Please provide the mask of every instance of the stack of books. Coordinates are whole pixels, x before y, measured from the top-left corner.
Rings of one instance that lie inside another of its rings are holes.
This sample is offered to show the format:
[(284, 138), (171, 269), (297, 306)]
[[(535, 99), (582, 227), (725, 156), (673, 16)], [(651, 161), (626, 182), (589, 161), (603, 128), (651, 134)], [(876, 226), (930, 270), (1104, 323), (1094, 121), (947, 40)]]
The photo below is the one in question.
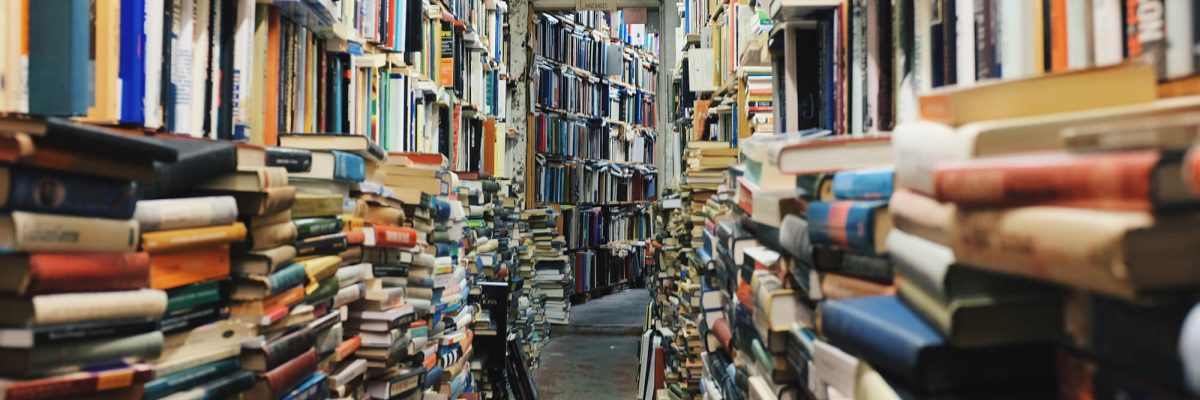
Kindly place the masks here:
[[(20, 165), (4, 165), (5, 211), (2, 217), (6, 227), (4, 269), (11, 275), (0, 290), (6, 305), (0, 315), (0, 354), (0, 374), (7, 378), (0, 390), (6, 397), (48, 398), (53, 397), (108, 396), (116, 398), (139, 398), (144, 384), (154, 376), (152, 365), (125, 364), (121, 361), (153, 361), (163, 350), (163, 334), (158, 327), (168, 302), (164, 291), (151, 288), (152, 271), (148, 254), (139, 250), (139, 225), (134, 216), (139, 184), (129, 179), (111, 179)], [(122, 377), (112, 389), (101, 384), (107, 376)], [(57, 136), (51, 133), (41, 138), (48, 140)], [(118, 139), (118, 134), (101, 136)]]
[(531, 286), (543, 300), (546, 322), (553, 324), (569, 324), (571, 299), (575, 285), (572, 259), (565, 254), (566, 242), (557, 226), (559, 215), (554, 209), (535, 209), (523, 211), (522, 218), (529, 227), (529, 234), (526, 238), (526, 247), (519, 257), (523, 264), (531, 264), (533, 272), (526, 283)]

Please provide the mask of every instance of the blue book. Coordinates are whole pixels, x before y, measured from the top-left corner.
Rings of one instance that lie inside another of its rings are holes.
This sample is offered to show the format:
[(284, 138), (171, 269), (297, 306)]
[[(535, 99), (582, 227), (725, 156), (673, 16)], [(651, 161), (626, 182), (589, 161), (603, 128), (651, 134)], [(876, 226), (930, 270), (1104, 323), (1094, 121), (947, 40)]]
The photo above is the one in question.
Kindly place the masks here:
[(880, 168), (852, 171), (839, 172), (834, 175), (832, 182), (832, 192), (838, 200), (884, 200), (889, 199), (893, 191), (893, 167)]
[(240, 369), (239, 357), (231, 357), (225, 359), (201, 365), (160, 377), (144, 385), (143, 400), (153, 400), (165, 397), (175, 393), (189, 389), (221, 377), (230, 371)]
[(144, 85), (145, 81), (145, 0), (122, 0), (120, 7), (119, 59), (120, 63), (118, 74), (121, 80), (121, 105), (119, 119), (121, 123), (142, 124), (145, 119), (144, 99), (145, 93)]
[(266, 295), (269, 297), (287, 290), (306, 282), (308, 278), (303, 264), (299, 263), (292, 263), (274, 272), (267, 278), (270, 292)]
[(360, 156), (355, 154), (334, 150), (333, 153), (335, 162), (334, 175), (335, 180), (355, 183), (365, 181), (365, 160)]
[(138, 185), (133, 182), (23, 167), (0, 167), (0, 177), (7, 175), (7, 196), (0, 196), (0, 204), (4, 204), (4, 209), (56, 214), (117, 219), (132, 219), (138, 197)]
[(329, 386), (324, 384), (327, 377), (324, 373), (315, 372), (310, 377), (291, 389), (288, 393), (281, 398), (281, 400), (297, 400), (320, 399), (324, 399), (328, 398)]
[(1024, 391), (1028, 389), (1049, 389), (1053, 394), (1055, 374), (1052, 344), (1029, 344), (974, 348), (961, 348), (948, 345), (937, 331), (928, 325), (902, 303), (895, 295), (838, 300), (829, 300), (821, 304), (818, 314), (820, 334), (836, 347), (864, 360), (885, 376), (896, 376), (917, 391), (929, 393), (970, 390), (994, 390), (1001, 385), (1005, 391)]
[(214, 400), (236, 398), (238, 394), (251, 388), (256, 383), (256, 378), (254, 372), (243, 370), (239, 370), (227, 375), (208, 381), (200, 386), (188, 391), (188, 396), (180, 396), (188, 399), (209, 400)]
[(29, 52), (28, 78), (29, 92), (29, 112), (34, 115), (53, 116), (70, 116), (85, 115), (91, 98), (88, 90), (94, 76), (89, 74), (91, 62), (90, 55), (92, 38), (91, 23), (91, 2), (87, 0), (42, 0), (29, 2), (28, 16), (29, 30), (28, 44)]
[(811, 243), (815, 246), (825, 246), (859, 253), (874, 254), (883, 252), (884, 238), (885, 232), (875, 232), (876, 221), (886, 212), (887, 201), (836, 201), (834, 202), (813, 202), (809, 204), (808, 215), (808, 230)]

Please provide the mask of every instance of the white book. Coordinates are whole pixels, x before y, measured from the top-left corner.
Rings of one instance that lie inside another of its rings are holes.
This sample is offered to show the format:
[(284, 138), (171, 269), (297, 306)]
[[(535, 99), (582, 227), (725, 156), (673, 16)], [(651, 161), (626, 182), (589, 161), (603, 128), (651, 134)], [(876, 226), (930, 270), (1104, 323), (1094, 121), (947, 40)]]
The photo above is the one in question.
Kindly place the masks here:
[(1091, 11), (1092, 7), (1091, 0), (1066, 0), (1067, 22), (1068, 68), (1073, 70), (1085, 68), (1091, 65), (1093, 58), (1092, 52), (1093, 45), (1092, 28), (1093, 18)]
[(976, 79), (976, 62), (975, 46), (976, 39), (975, 22), (975, 0), (942, 0), (946, 1), (955, 1), (956, 23), (955, 31), (956, 35), (956, 85), (963, 87), (972, 85)]
[(1027, 40), (1026, 35), (1032, 36), (1032, 29), (1028, 26), (1029, 22), (1027, 8), (1032, 8), (1033, 2), (1011, 1), (998, 1), (999, 17), (1000, 25), (998, 43), (1002, 78), (1007, 79), (1017, 78), (1031, 75), (1033, 71), (1028, 68), (1031, 62), (1030, 48), (1026, 46)]
[[(1161, 5), (1165, 6), (1164, 19), (1167, 38), (1166, 59), (1166, 79), (1174, 79), (1189, 76), (1194, 73), (1193, 56), (1193, 23), (1197, 22), (1192, 20), (1193, 14), (1193, 0), (1165, 0)], [(1147, 2), (1148, 6), (1155, 2)]]
[(237, 11), (235, 24), (233, 61), (232, 128), (234, 137), (249, 137), (250, 123), (250, 102), (254, 87), (253, 65), (255, 57), (253, 53), (255, 37), (256, 7), (254, 0), (237, 0)]
[(933, 22), (933, 7), (935, 3), (933, 0), (914, 0), (914, 18), (913, 35), (915, 48), (914, 59), (912, 60), (915, 79), (915, 86), (918, 95), (923, 94), (932, 89), (932, 40), (930, 28)]
[(1123, 39), (1122, 2), (1118, 0), (1092, 0), (1092, 25), (1094, 58), (1095, 65), (1100, 66), (1112, 65), (1121, 63), (1124, 57), (1123, 50)]

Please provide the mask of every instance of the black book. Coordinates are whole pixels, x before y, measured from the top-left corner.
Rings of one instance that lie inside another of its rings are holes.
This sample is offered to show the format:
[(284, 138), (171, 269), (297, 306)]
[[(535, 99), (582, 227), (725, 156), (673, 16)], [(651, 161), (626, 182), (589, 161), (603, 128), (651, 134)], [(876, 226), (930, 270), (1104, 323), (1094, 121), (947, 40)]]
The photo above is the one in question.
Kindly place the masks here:
[(95, 125), (73, 122), (66, 119), (50, 117), (45, 120), (45, 131), (43, 135), (35, 136), (36, 145), (86, 153), (117, 157), (126, 160), (173, 162), (178, 160), (181, 156), (178, 149), (167, 146), (151, 137), (123, 134)]
[(333, 233), (335, 234), (324, 235), (310, 238), (299, 241), (295, 244), (297, 257), (302, 257), (316, 255), (337, 255), (348, 247), (347, 236), (343, 233)]
[(195, 328), (228, 318), (228, 311), (223, 303), (212, 306), (204, 306), (188, 308), (174, 311), (165, 315), (161, 321), (160, 328), (164, 334), (168, 334), (189, 331)]
[(154, 180), (148, 185), (143, 186), (143, 198), (158, 198), (174, 194), (213, 177), (235, 172), (237, 167), (237, 155), (236, 146), (231, 142), (175, 137), (160, 136), (144, 138), (160, 146), (174, 151), (177, 159), (173, 162), (154, 162)]
[(6, 328), (0, 329), (0, 347), (9, 348), (30, 348), (74, 341), (129, 336), (155, 331), (159, 330), (159, 323), (158, 318), (123, 318), (104, 320), (88, 321), (60, 324), (25, 327)]

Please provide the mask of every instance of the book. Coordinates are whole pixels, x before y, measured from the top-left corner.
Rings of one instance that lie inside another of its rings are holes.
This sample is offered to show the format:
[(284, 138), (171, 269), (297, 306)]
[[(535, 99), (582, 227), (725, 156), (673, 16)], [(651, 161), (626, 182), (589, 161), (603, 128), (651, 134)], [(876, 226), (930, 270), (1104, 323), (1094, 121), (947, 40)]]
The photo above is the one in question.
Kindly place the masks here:
[[(147, 382), (154, 377), (153, 369), (150, 365), (142, 364), (131, 364), (110, 367), (91, 371), (80, 371), (43, 378), (18, 381), (7, 380), (0, 383), (0, 389), (4, 392), (4, 399), (19, 400), (34, 400), (93, 395), (104, 395), (125, 388), (135, 387)], [(110, 378), (114, 378), (112, 382), (105, 380)]]
[(153, 254), (207, 247), (243, 241), (247, 232), (245, 225), (239, 221), (231, 224), (164, 231), (149, 232), (143, 233), (141, 246), (144, 250)]
[(66, 343), (52, 346), (43, 346), (27, 349), (0, 348), (0, 354), (8, 361), (0, 366), (0, 371), (10, 376), (28, 376), (56, 368), (74, 365), (109, 362), (127, 358), (145, 360), (156, 359), (162, 350), (163, 338), (162, 332), (154, 331), (137, 335)]
[(278, 294), (287, 289), (306, 283), (308, 278), (303, 263), (291, 263), (273, 272), (268, 276), (256, 274), (246, 276), (236, 280), (232, 294), (233, 300), (258, 300)]
[(32, 50), (28, 54), (29, 111), (41, 115), (61, 115), (66, 116), (83, 115), (87, 112), (89, 76), (87, 67), (92, 36), (89, 19), (91, 14), (87, 1), (73, 1), (58, 3), (31, 3), (28, 9), (28, 48)]
[(893, 168), (881, 168), (838, 172), (834, 174), (830, 188), (835, 198), (839, 200), (863, 200), (886, 199), (891, 197), (893, 190)]
[[(150, 184), (142, 187), (142, 198), (158, 198), (174, 195), (184, 190), (194, 189), (197, 185), (221, 175), (234, 173), (237, 168), (237, 156), (236, 146), (230, 142), (184, 138), (173, 135), (159, 135), (145, 139), (169, 150), (176, 156), (172, 162), (158, 161), (154, 162), (154, 178)], [(107, 154), (129, 154), (127, 153), (103, 153)]]
[(296, 199), (291, 208), (293, 217), (295, 218), (326, 217), (342, 214), (343, 206), (342, 200), (344, 196), (317, 194), (301, 193), (296, 195)]
[(221, 379), (227, 375), (229, 371), (237, 370), (240, 366), (238, 358), (232, 357), (199, 365), (171, 374), (157, 377), (153, 380), (145, 383), (143, 398), (150, 399), (157, 399), (165, 397), (174, 393), (186, 391), (198, 386)]
[(37, 253), (26, 255), (14, 255), (0, 256), (0, 277), (0, 293), (16, 296), (34, 296), (44, 294), (79, 292), (97, 292), (141, 289), (148, 285), (150, 269), (149, 256), (145, 253), (121, 252), (119, 253)]
[(1034, 205), (1043, 205), (1141, 211), (1185, 208), (1196, 203), (1196, 199), (1178, 178), (1182, 169), (1182, 154), (1152, 150), (1089, 154), (1053, 153), (991, 157), (984, 159), (961, 161), (950, 161), (940, 164), (934, 172), (935, 198), (939, 201), (952, 203), (961, 207), (986, 207)]
[(99, 252), (135, 251), (138, 244), (139, 228), (136, 220), (112, 220), (45, 214), (30, 213), (18, 211), (0, 217), (0, 249), (11, 251)]
[(302, 328), (298, 330), (270, 340), (262, 337), (253, 338), (243, 342), (243, 352), (241, 356), (241, 364), (244, 369), (259, 372), (264, 372), (275, 368), (312, 349), (316, 342), (317, 331), (307, 328)]
[(142, 231), (149, 232), (213, 226), (230, 224), (235, 221), (238, 213), (238, 204), (233, 196), (210, 196), (208, 197), (182, 198), (138, 201), (133, 217), (137, 220)]
[(811, 243), (816, 246), (828, 246), (840, 249), (871, 254), (883, 253), (885, 239), (892, 226), (891, 218), (885, 203), (880, 201), (838, 201), (834, 202), (813, 202), (809, 204), (808, 221), (808, 232)]
[(185, 391), (174, 394), (170, 398), (177, 396), (183, 398), (197, 398), (201, 399), (216, 398), (225, 398), (237, 395), (246, 391), (254, 387), (255, 383), (255, 373), (245, 370), (233, 372), (227, 375), (206, 382), (198, 387)]
[(115, 219), (131, 219), (138, 192), (136, 183), (132, 182), (71, 174), (39, 169), (13, 166), (0, 168), (0, 203), (6, 210), (18, 210), (42, 213), (58, 214)]
[(277, 247), (263, 250), (255, 251), (234, 255), (231, 262), (231, 272), (238, 275), (267, 275), (271, 274), (281, 267), (285, 265), (296, 256), (296, 250), (293, 246), (287, 245)]
[(1032, 388), (1047, 387), (1045, 380), (1053, 376), (1052, 356), (1047, 345), (1017, 345), (974, 348), (959, 348), (948, 345), (937, 332), (928, 326), (894, 296), (874, 296), (843, 300), (832, 300), (821, 303), (818, 313), (820, 320), (818, 325), (821, 336), (827, 338), (829, 343), (867, 362), (881, 373), (895, 376), (915, 389), (927, 393), (936, 393), (959, 389), (977, 389), (990, 385), (1002, 384), (1011, 386)]
[[(891, 164), (893, 159), (890, 136), (868, 137), (818, 139), (798, 143), (774, 145), (770, 149), (770, 157), (781, 172), (796, 175), (868, 168)], [(853, 151), (856, 157), (843, 157), (847, 151)]]
[(388, 155), (382, 149), (367, 136), (357, 135), (328, 134), (314, 133), (282, 133), (279, 137), (279, 145), (285, 147), (313, 150), (337, 150), (351, 152), (377, 163), (382, 163), (386, 161)]
[[(953, 219), (949, 245), (959, 262), (1002, 273), (1016, 274), (1096, 291), (1128, 299), (1147, 291), (1166, 290), (1188, 284), (1194, 278), (1173, 264), (1188, 259), (1191, 249), (1183, 244), (1187, 233), (1176, 224), (1188, 224), (1190, 213), (1162, 220), (1143, 212), (1125, 212), (1042, 206), (1031, 206), (1008, 209), (959, 211)], [(1012, 251), (1012, 243), (1037, 243), (1021, 251)]]
[(311, 150), (282, 147), (269, 147), (264, 147), (265, 153), (263, 166), (278, 167), (284, 167), (289, 173), (296, 172), (306, 172), (312, 170), (313, 158), (313, 154)]
[(288, 390), (301, 382), (315, 371), (317, 366), (317, 356), (315, 350), (309, 349), (307, 351), (266, 372), (258, 373), (258, 379), (248, 391), (249, 396), (265, 396), (265, 398), (277, 398), (287, 393)]
[(106, 319), (148, 317), (157, 317), (162, 315), (165, 310), (167, 302), (166, 294), (159, 290), (137, 290), (87, 293), (46, 294), (26, 298), (4, 297), (0, 301), (5, 307), (5, 312), (0, 313), (0, 323), (12, 326), (29, 326), (78, 322)]
[(196, 187), (203, 190), (220, 190), (238, 192), (261, 192), (274, 187), (288, 186), (288, 178), (286, 169), (279, 167), (264, 167), (250, 171), (240, 171), (211, 179)]
[(288, 171), (290, 176), (297, 178), (335, 180), (350, 182), (362, 182), (366, 176), (365, 164), (362, 157), (351, 153), (336, 151), (317, 151), (312, 153), (311, 165), (307, 171), (300, 173)]
[[(1151, 68), (1141, 65), (1121, 65), (1039, 76), (1000, 82), (981, 83), (965, 88), (938, 89), (919, 98), (920, 115), (923, 120), (959, 125), (971, 122), (1095, 109), (1151, 101), (1157, 98), (1154, 72)], [(996, 106), (994, 100), (1000, 97), (1010, 99), (1001, 107)], [(1120, 95), (1116, 95), (1112, 88), (1122, 88)]]
[(0, 328), (0, 347), (7, 348), (31, 348), (75, 341), (130, 336), (159, 330), (158, 316), (153, 317), (142, 317), (111, 319), (60, 324), (41, 325), (21, 328)]

